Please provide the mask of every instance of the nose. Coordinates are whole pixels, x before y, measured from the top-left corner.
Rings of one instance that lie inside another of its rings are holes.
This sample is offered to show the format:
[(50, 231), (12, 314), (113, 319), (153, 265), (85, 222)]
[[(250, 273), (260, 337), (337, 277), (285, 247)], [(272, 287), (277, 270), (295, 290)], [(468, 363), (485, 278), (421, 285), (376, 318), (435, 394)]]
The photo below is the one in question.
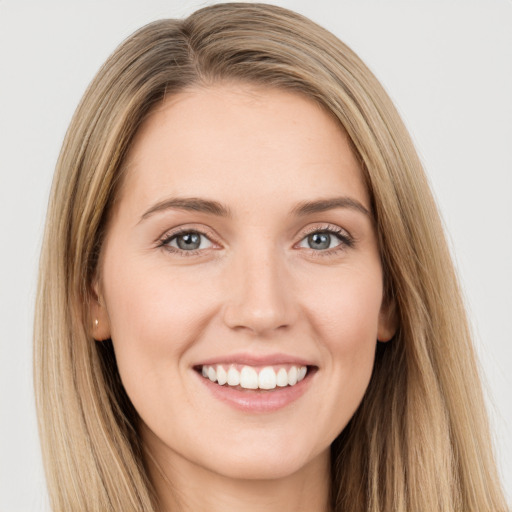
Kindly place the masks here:
[(246, 331), (252, 335), (267, 336), (275, 331), (288, 329), (295, 322), (298, 316), (298, 310), (291, 280), (283, 260), (271, 250), (241, 255), (230, 269), (224, 312), (224, 322), (231, 329), (242, 331)]

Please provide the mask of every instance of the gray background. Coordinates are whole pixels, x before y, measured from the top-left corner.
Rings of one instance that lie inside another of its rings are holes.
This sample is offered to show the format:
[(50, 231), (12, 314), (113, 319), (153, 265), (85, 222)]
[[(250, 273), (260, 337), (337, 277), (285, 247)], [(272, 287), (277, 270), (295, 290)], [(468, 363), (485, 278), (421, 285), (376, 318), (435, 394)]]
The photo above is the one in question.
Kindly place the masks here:
[[(333, 31), (362, 57), (388, 90), (409, 128), (426, 167), (445, 222), (469, 308), (484, 376), (500, 468), (510, 501), (512, 494), (512, 403), (510, 399), (512, 356), (512, 227), (512, 2), (508, 0), (339, 0), (279, 0), (274, 3), (297, 10)], [(162, 17), (181, 17), (211, 2), (166, 0), (76, 1), (0, 0), (0, 349), (0, 512), (45, 511), (46, 501), (33, 402), (31, 371), (31, 342), (33, 309), (37, 268), (46, 204), (56, 158), (71, 115), (92, 76), (118, 43), (143, 24)]]

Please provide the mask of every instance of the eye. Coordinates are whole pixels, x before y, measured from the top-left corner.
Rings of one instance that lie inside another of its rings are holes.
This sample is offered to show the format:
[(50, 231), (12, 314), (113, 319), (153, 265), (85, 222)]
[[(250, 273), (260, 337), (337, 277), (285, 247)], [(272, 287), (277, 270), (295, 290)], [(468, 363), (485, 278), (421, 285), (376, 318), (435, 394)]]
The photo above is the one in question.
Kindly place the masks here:
[(334, 245), (338, 245), (339, 240), (334, 237), (329, 233), (322, 232), (318, 232), (308, 235), (304, 240), (308, 247), (315, 250), (321, 250), (328, 249), (333, 247), (332, 242), (338, 242)]
[(299, 242), (298, 247), (309, 249), (316, 251), (328, 251), (331, 249), (350, 247), (353, 245), (353, 240), (347, 233), (339, 228), (331, 228), (327, 229), (318, 229), (310, 233)]
[(182, 251), (194, 251), (203, 249), (207, 249), (213, 246), (211, 240), (205, 235), (196, 231), (185, 231), (171, 235), (162, 241), (162, 246)]

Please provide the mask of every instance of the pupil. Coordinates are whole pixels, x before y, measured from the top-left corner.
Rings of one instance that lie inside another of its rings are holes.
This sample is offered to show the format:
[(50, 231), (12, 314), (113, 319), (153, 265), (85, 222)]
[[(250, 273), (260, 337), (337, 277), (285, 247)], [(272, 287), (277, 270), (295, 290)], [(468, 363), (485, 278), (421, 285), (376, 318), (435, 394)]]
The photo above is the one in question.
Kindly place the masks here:
[(200, 235), (196, 233), (187, 233), (177, 237), (177, 244), (180, 249), (187, 250), (191, 250), (199, 248), (200, 244)]
[(308, 236), (308, 241), (310, 248), (317, 250), (329, 248), (330, 242), (330, 235), (326, 233), (315, 233)]

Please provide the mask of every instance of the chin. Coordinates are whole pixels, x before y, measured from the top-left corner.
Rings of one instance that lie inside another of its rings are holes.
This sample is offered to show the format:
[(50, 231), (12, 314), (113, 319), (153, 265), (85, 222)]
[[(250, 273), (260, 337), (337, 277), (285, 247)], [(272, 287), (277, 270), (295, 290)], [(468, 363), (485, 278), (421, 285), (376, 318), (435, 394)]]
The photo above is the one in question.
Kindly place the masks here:
[(293, 452), (282, 448), (274, 449), (270, 446), (261, 448), (254, 445), (252, 450), (247, 450), (243, 452), (235, 450), (229, 456), (225, 453), (221, 461), (212, 464), (213, 458), (209, 458), (206, 463), (211, 471), (228, 478), (242, 480), (274, 480), (289, 477), (305, 469), (309, 466), (318, 463), (325, 456), (328, 461), (329, 453), (329, 448), (319, 455), (311, 456), (311, 454)]

